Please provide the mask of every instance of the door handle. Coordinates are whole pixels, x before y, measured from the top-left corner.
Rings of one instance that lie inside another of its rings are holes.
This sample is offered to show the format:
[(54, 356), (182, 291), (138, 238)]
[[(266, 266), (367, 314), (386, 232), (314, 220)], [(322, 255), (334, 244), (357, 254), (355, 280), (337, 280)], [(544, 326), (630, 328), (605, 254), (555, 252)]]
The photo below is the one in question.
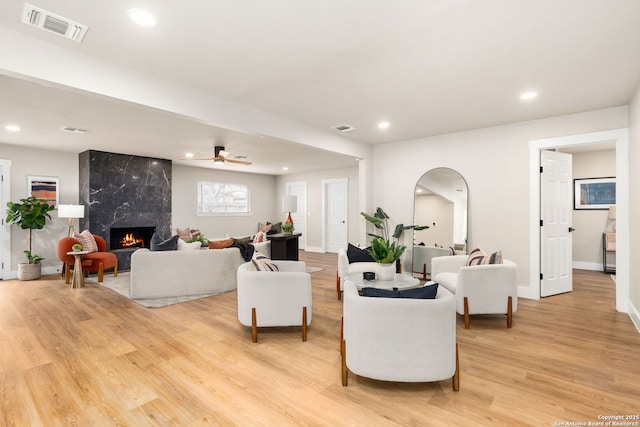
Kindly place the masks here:
[(570, 228), (569, 226), (568, 231), (571, 232), (575, 231), (575, 229), (571, 227)]

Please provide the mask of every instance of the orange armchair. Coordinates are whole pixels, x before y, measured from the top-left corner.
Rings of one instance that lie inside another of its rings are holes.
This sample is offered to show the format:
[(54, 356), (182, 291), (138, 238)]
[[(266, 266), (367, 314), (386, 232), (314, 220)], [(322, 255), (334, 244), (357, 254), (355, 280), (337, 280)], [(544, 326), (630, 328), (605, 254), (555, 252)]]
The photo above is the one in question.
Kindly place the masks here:
[[(93, 235), (98, 247), (98, 251), (84, 255), (82, 261), (82, 267), (83, 271), (87, 272), (91, 271), (98, 272), (98, 282), (103, 282), (104, 270), (113, 268), (114, 277), (117, 277), (118, 267), (118, 261), (116, 255), (106, 251), (106, 242), (101, 236)], [(66, 237), (59, 240), (57, 253), (58, 259), (64, 263), (65, 284), (70, 284), (70, 271), (75, 262), (75, 257), (71, 255), (66, 254), (72, 251), (72, 246), (80, 242), (72, 237)]]

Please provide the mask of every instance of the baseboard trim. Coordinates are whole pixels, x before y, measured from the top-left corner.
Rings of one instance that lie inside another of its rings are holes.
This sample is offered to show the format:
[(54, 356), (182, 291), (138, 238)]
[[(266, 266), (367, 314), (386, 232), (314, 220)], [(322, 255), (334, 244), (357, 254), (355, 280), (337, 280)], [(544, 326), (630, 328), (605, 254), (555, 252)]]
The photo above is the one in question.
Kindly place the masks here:
[[(584, 262), (578, 261), (574, 261), (572, 264), (572, 268), (575, 269), (587, 270), (594, 271), (598, 271), (602, 272), (603, 271), (603, 267), (601, 263)], [(616, 266), (612, 266), (613, 268)]]
[(534, 289), (531, 286), (527, 287), (522, 286), (518, 286), (518, 297), (528, 299), (533, 299), (537, 300), (540, 299), (539, 293)]
[(639, 334), (640, 332), (640, 314), (639, 310), (635, 307), (631, 301), (629, 303), (629, 308), (628, 312), (629, 316), (630, 317), (638, 332)]

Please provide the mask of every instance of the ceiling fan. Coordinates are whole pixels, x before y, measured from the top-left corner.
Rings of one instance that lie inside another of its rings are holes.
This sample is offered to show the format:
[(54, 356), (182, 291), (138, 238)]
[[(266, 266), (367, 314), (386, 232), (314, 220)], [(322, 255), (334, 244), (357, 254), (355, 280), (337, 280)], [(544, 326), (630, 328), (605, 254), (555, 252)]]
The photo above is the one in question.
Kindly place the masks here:
[(183, 158), (186, 160), (212, 160), (216, 163), (223, 163), (227, 162), (245, 165), (250, 165), (253, 163), (247, 161), (239, 160), (228, 158), (230, 153), (226, 151), (224, 146), (215, 146), (215, 153), (214, 157), (200, 158)]

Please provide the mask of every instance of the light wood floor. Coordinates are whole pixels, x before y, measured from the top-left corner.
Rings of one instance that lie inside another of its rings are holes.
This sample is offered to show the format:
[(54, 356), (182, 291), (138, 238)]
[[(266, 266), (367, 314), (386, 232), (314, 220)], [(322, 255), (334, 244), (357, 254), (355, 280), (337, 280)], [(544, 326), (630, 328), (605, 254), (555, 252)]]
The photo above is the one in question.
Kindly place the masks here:
[(421, 384), (384, 383), (350, 375), (349, 387), (341, 387), (339, 341), (342, 304), (335, 294), (336, 255), (301, 254), (308, 264), (326, 268), (313, 274), (313, 318), (306, 344), (301, 341), (300, 328), (259, 329), (259, 343), (251, 343), (250, 329), (241, 326), (236, 318), (236, 292), (158, 309), (146, 309), (105, 288), (90, 283), (86, 288), (73, 290), (56, 277), (30, 282), (0, 281), (0, 425), (31, 426), (140, 426), (261, 425), (370, 426), (513, 425), (551, 426), (564, 421), (598, 421), (598, 416), (640, 414), (640, 337), (627, 315), (614, 311), (614, 282), (604, 273), (576, 271), (574, 292), (536, 301), (520, 299), (512, 330), (506, 328), (505, 316), (472, 316), (469, 331), (458, 321), (461, 376), (459, 392), (452, 392), (450, 381)]

